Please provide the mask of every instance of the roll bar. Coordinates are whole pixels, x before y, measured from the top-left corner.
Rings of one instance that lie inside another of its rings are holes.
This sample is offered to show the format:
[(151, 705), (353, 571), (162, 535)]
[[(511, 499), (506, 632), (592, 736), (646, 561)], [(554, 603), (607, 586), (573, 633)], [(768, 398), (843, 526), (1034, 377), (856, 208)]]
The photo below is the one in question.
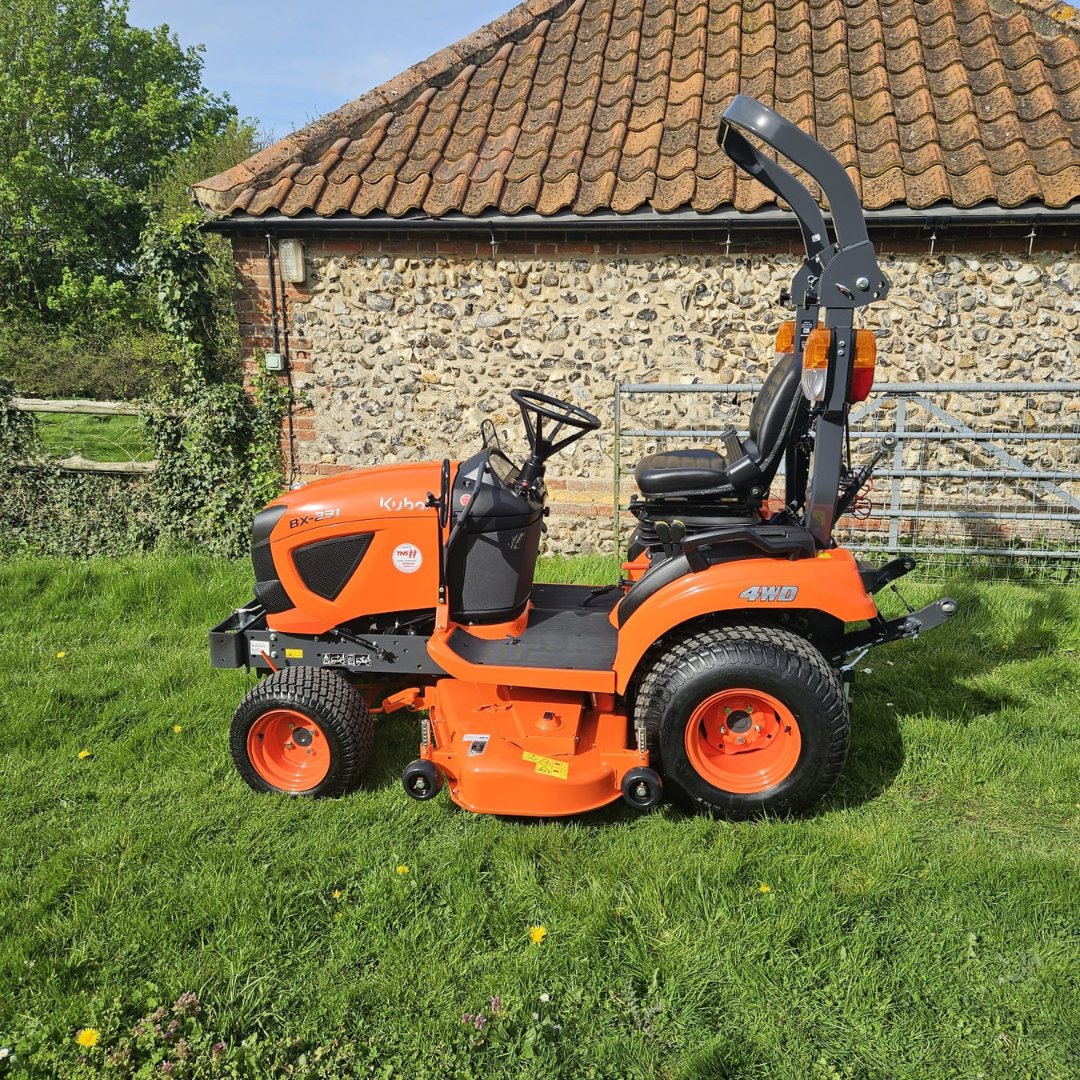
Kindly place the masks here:
[[(886, 297), (890, 282), (880, 267), (868, 236), (863, 210), (853, 184), (840, 162), (814, 139), (758, 100), (741, 94), (736, 96), (723, 114), (719, 143), (734, 163), (789, 203), (798, 219), (806, 247), (808, 264), (816, 262), (822, 269), (816, 295), (825, 308), (859, 308)], [(785, 168), (767, 157), (733, 127), (749, 133), (809, 174), (821, 187), (830, 207), (836, 241), (830, 253), (822, 212), (806, 187)]]

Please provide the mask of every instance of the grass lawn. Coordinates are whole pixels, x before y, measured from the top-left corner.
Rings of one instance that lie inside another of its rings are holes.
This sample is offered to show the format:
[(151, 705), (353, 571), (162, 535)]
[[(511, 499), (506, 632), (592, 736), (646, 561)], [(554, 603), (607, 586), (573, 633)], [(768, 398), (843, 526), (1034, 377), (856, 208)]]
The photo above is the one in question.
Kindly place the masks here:
[[(379, 720), (376, 756), (367, 785), (344, 800), (321, 802), (255, 796), (234, 774), (225, 744), (229, 715), (254, 678), (209, 668), (205, 629), (250, 594), (249, 568), (202, 558), (158, 556), (78, 564), (30, 559), (0, 566), (3, 744), (0, 761), (0, 1047), (15, 1048), (14, 1072), (42, 1076), (105, 1075), (110, 1054), (148, 1075), (226, 1076), (780, 1078), (1076, 1077), (1080, 1068), (1080, 837), (1080, 591), (964, 582), (904, 590), (921, 603), (946, 590), (962, 601), (961, 615), (930, 637), (870, 653), (855, 693), (853, 750), (844, 781), (819, 814), (807, 820), (735, 824), (686, 815), (669, 806), (642, 817), (620, 806), (579, 820), (531, 823), (468, 815), (447, 800), (415, 804), (400, 791), (400, 770), (416, 754), (417, 722), (405, 715)], [(80, 1052), (76, 1031), (97, 1028), (99, 1044)]]
[(137, 416), (98, 416), (79, 414), (38, 413), (41, 441), (49, 454), (58, 457), (80, 455), (92, 461), (149, 461), (154, 457), (148, 440), (143, 419)]

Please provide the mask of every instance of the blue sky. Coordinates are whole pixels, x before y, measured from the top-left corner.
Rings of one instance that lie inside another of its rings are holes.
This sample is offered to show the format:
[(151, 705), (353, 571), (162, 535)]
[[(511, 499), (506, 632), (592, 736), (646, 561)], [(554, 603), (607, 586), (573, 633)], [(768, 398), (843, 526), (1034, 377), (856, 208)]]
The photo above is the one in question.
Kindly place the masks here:
[(204, 44), (204, 84), (215, 93), (227, 92), (242, 116), (254, 117), (267, 134), (279, 138), (334, 109), (509, 10), (517, 0), (388, 0), (382, 3), (336, 0), (216, 0), (130, 0), (128, 22), (141, 27), (167, 24), (185, 46)]

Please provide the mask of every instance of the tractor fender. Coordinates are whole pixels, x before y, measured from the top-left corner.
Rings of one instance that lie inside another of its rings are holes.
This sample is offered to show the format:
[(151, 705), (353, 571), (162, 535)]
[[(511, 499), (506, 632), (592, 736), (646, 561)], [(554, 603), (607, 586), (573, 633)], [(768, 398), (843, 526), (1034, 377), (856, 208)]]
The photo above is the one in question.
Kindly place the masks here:
[(743, 613), (758, 611), (810, 610), (825, 613), (847, 623), (869, 620), (878, 613), (873, 599), (866, 591), (853, 556), (843, 548), (819, 552), (816, 557), (789, 561), (772, 557), (753, 558), (719, 563), (699, 572), (687, 572), (665, 581), (665, 563), (657, 567), (659, 587), (620, 618), (620, 610), (649, 577), (642, 578), (612, 611), (612, 621), (620, 628), (615, 664), (617, 691), (623, 694), (644, 654), (657, 640), (680, 625), (703, 616), (727, 611)]

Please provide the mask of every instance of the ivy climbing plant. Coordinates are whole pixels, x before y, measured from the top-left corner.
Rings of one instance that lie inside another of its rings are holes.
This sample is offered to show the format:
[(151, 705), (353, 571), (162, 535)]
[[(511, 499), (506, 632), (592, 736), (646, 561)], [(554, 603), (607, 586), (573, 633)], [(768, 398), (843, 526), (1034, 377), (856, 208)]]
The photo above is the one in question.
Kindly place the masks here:
[(192, 215), (167, 225), (155, 225), (144, 234), (139, 268), (160, 314), (161, 324), (178, 344), (183, 372), (172, 388), (162, 387), (147, 404), (146, 417), (159, 464), (154, 476), (155, 513), (163, 540), (194, 545), (213, 554), (237, 555), (245, 549), (253, 513), (280, 492), (283, 483), (279, 427), (289, 405), (289, 388), (264, 372), (247, 389), (242, 383), (231, 324), (235, 314), (224, 309), (222, 289), (215, 287), (215, 273), (221, 274), (197, 218)]

